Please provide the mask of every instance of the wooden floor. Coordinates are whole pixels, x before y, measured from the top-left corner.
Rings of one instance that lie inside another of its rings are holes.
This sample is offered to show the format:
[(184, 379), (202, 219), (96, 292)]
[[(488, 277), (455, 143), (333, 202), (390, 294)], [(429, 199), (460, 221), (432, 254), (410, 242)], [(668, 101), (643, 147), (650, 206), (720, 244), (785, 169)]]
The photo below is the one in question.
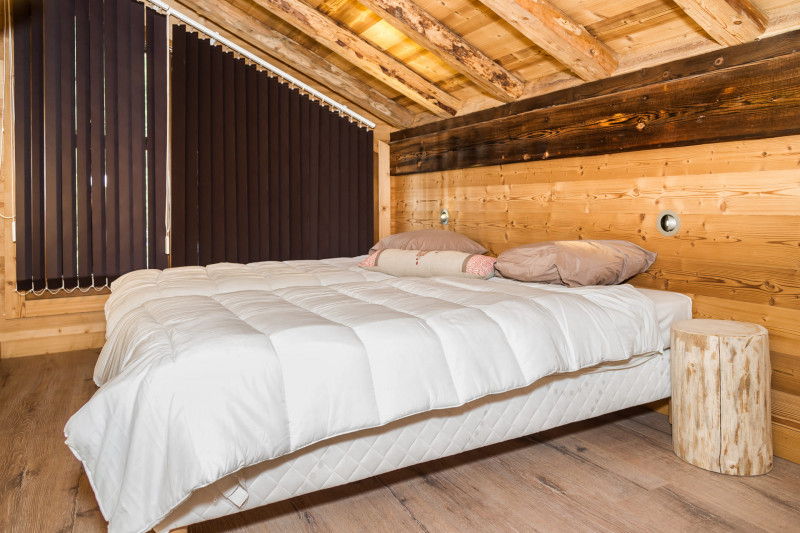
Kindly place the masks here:
[[(632, 531), (774, 531), (784, 533), (800, 531), (800, 466), (777, 458), (773, 472), (763, 477), (738, 478), (709, 473), (681, 461), (671, 451), (669, 422), (664, 415), (638, 408), (444, 459), (189, 528), (190, 533), (297, 531), (373, 532), (378, 531)], [(64, 422), (95, 392), (91, 377), (97, 352), (0, 360), (0, 532), (103, 532), (106, 526), (80, 465), (63, 443)]]

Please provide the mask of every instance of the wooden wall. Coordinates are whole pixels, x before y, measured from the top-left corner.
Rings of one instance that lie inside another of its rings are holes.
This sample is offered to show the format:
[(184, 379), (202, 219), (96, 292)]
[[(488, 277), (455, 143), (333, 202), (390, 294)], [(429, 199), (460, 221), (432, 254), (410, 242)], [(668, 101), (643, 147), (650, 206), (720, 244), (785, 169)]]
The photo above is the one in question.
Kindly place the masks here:
[[(773, 422), (776, 454), (800, 463), (800, 136), (763, 139), (445, 171), (392, 177), (392, 230), (396, 232), (438, 226), (438, 213), (443, 207), (450, 211), (449, 229), (463, 233), (499, 253), (508, 248), (529, 242), (564, 239), (626, 239), (660, 254), (650, 271), (633, 279), (636, 286), (682, 292), (694, 297), (694, 316), (748, 321), (765, 325), (770, 333), (773, 374)], [(661, 237), (656, 228), (656, 217), (662, 209), (673, 209), (681, 215), (682, 228), (675, 237)]]

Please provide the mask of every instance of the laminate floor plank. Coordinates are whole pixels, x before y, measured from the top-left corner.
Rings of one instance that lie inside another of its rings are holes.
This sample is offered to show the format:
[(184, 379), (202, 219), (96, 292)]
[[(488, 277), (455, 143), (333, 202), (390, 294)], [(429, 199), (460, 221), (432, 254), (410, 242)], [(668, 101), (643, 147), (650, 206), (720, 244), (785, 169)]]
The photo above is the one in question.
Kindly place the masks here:
[(504, 454), (504, 443), (489, 448), (490, 458), (474, 453), (478, 460), (462, 461), (464, 454), (415, 466), (400, 472), (392, 472), (380, 476), (406, 504), (417, 519), (429, 532), (472, 531), (539, 531), (615, 531), (613, 525), (595, 514), (576, 507), (553, 483), (520, 484), (508, 478), (495, 454)]
[[(195, 525), (190, 527), (191, 533), (256, 533), (266, 531), (295, 531), (299, 532), (334, 531), (425, 531), (404, 508), (401, 502), (394, 498), (384, 484), (377, 477), (311, 494), (297, 497), (287, 501)], [(270, 528), (266, 529), (264, 523), (268, 523)]]
[[(679, 505), (676, 509), (695, 509), (698, 513), (732, 520), (732, 527), (738, 527), (745, 531), (757, 531), (764, 523), (779, 531), (795, 529), (800, 525), (800, 492), (793, 497), (785, 490), (780, 498), (774, 499), (767, 493), (752, 490), (742, 483), (743, 478), (713, 473), (689, 464), (677, 457), (672, 451), (668, 435), (648, 424), (643, 424), (631, 417), (618, 419), (610, 424), (596, 425), (590, 431), (569, 432), (567, 428), (561, 428), (530, 437), (540, 443), (563, 447), (614, 473), (642, 471), (664, 481), (662, 488), (673, 499), (687, 505)], [(641, 446), (643, 439), (639, 430), (648, 433), (650, 438), (662, 445)], [(794, 477), (800, 477), (799, 466), (788, 462), (777, 470), (795, 470)], [(543, 440), (554, 434), (559, 435), (547, 440)], [(654, 497), (663, 498), (663, 494), (659, 493)], [(778, 484), (770, 483), (777, 490)], [(725, 524), (721, 518), (717, 522)]]
[[(672, 453), (671, 430), (667, 417), (644, 408), (635, 408), (415, 466), (189, 527), (190, 533), (343, 532), (392, 532), (515, 531), (526, 532), (639, 531), (768, 532), (789, 533), (800, 530), (800, 465), (776, 458), (774, 470), (765, 476), (741, 478), (708, 472), (684, 462)], [(97, 390), (91, 380), (96, 350), (67, 354), (0, 360), (0, 532), (93, 533), (107, 530), (84, 471), (63, 442), (63, 428), (68, 418)]]
[(21, 359), (1, 359), (0, 365), (3, 369), (4, 384), (0, 391), (0, 449), (4, 450), (0, 458), (0, 471), (3, 481), (0, 496), (0, 532), (72, 531), (75, 519), (77, 498), (83, 470), (64, 443), (63, 428), (69, 417), (87, 401), (96, 388), (91, 381), (91, 371), (98, 352), (87, 352), (66, 353), (58, 358), (50, 356), (39, 356)]

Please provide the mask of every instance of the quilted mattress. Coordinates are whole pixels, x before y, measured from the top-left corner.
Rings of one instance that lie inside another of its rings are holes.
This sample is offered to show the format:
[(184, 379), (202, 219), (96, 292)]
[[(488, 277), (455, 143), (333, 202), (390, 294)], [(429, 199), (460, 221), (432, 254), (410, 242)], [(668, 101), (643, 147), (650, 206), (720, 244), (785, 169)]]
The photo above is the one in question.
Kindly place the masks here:
[(526, 388), (480, 399), (467, 405), (434, 413), (425, 413), (387, 425), (335, 438), (283, 457), (252, 466), (196, 491), (154, 529), (159, 532), (228, 515), (319, 490), (353, 482), (393, 470), (511, 439), (668, 397), (670, 393), (669, 349), (663, 354), (638, 357), (628, 362), (547, 377)]

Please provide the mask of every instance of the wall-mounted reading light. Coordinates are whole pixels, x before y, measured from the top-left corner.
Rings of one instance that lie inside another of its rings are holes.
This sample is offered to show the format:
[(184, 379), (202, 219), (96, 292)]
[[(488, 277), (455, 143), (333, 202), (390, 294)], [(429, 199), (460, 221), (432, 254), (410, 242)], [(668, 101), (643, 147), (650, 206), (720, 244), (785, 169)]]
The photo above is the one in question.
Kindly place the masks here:
[(679, 231), (681, 224), (679, 215), (674, 210), (664, 210), (657, 216), (657, 228), (660, 233), (665, 236), (673, 236)]
[(449, 213), (447, 209), (443, 209), (440, 213), (440, 223), (443, 225), (447, 225), (449, 221)]

